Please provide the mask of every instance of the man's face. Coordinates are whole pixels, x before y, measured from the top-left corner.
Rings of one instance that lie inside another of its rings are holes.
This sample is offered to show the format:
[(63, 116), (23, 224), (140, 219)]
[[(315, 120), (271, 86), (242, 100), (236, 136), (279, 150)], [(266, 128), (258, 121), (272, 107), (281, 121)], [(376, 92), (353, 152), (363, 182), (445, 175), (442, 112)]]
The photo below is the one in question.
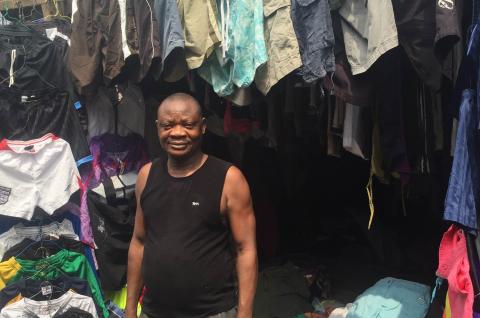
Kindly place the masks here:
[(160, 143), (163, 149), (171, 156), (177, 158), (185, 158), (190, 156), (200, 149), (201, 139), (206, 127), (204, 120), (199, 113), (196, 106), (191, 103), (180, 101), (173, 101), (161, 106), (157, 115), (157, 124)]

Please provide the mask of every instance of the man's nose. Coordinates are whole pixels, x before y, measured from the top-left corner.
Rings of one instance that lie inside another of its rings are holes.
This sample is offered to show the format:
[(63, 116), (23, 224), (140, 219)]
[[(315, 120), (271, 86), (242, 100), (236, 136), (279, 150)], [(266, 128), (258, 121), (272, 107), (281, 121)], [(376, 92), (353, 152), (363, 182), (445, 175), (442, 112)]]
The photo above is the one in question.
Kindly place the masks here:
[(175, 125), (172, 129), (170, 136), (177, 137), (182, 137), (186, 135), (185, 130), (181, 125)]

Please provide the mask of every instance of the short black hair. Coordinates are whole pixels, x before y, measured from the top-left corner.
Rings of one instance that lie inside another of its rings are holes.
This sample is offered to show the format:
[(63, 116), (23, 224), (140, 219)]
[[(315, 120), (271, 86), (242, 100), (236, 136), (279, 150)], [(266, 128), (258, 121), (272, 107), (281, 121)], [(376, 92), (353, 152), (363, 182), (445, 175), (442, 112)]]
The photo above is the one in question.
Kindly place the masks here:
[(203, 113), (202, 108), (199, 102), (192, 96), (188, 94), (184, 93), (176, 93), (169, 96), (161, 102), (157, 109), (157, 117), (159, 111), (162, 106), (162, 105), (169, 104), (167, 103), (178, 101), (191, 104), (195, 106), (200, 117), (203, 117)]

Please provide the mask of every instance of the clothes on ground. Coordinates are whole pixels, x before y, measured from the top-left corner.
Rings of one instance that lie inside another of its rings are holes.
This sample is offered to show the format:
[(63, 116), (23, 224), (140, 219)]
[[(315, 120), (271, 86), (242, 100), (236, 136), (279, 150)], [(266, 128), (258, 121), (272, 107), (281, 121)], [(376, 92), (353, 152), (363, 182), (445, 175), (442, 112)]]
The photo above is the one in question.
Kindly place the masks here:
[(308, 289), (307, 282), (299, 268), (295, 267), (292, 263), (286, 263), (285, 265), (277, 267), (268, 268), (260, 272), (258, 280), (254, 303), (253, 314), (253, 318), (276, 317), (283, 318), (294, 317), (300, 314), (313, 311), (313, 306), (309, 301), (310, 293)]
[(359, 296), (348, 310), (347, 318), (372, 318), (376, 317), (395, 318), (417, 318), (426, 316), (430, 303), (430, 287), (425, 285), (409, 281), (387, 277), (379, 281), (373, 286), (369, 288)]

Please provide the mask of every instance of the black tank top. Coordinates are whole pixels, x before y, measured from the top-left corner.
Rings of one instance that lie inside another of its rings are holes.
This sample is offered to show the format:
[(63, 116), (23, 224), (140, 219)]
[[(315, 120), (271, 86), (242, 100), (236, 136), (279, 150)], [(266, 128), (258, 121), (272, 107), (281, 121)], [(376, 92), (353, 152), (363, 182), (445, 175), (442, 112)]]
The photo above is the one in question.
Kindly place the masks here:
[(229, 310), (235, 306), (236, 302), (234, 282), (234, 272), (235, 264), (230, 242), (230, 233), (228, 224), (220, 212), (221, 197), (227, 171), (232, 165), (210, 155), (203, 165), (190, 176), (177, 178), (168, 173), (166, 159), (153, 161), (140, 202), (143, 210), (146, 235), (144, 246), (143, 275), (146, 288), (142, 309), (150, 318), (175, 318), (179, 317), (202, 318)]

